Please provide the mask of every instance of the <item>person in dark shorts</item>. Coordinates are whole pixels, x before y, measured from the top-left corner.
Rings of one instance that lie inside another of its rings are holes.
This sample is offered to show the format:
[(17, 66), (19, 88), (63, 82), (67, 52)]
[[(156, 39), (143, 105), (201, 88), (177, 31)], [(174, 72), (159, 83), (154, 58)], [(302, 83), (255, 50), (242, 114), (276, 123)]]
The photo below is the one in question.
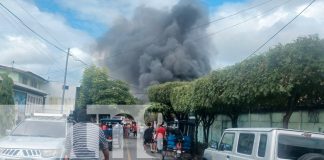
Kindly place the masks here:
[(150, 147), (151, 151), (152, 151), (153, 135), (154, 129), (151, 124), (152, 123), (148, 123), (147, 127), (148, 125), (148, 127), (144, 132), (143, 139), (144, 137), (144, 147), (146, 150), (146, 147), (149, 143)]

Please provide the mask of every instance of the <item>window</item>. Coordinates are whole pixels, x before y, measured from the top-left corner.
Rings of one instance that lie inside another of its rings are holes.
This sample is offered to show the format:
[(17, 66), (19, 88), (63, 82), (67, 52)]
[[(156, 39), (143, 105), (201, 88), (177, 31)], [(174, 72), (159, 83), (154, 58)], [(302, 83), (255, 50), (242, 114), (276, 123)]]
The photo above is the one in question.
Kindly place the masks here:
[(37, 82), (34, 78), (31, 82), (31, 86), (35, 88), (37, 88)]
[(255, 135), (254, 134), (246, 133), (240, 133), (239, 138), (237, 150), (238, 154), (239, 153), (250, 155), (252, 154), (253, 147)]
[(227, 151), (232, 151), (234, 140), (235, 134), (233, 133), (225, 133), (221, 141), (220, 146), (219, 145), (220, 150)]
[(258, 152), (258, 156), (260, 157), (264, 157), (265, 155), (266, 148), (267, 142), (267, 135), (265, 134), (261, 134), (260, 137)]
[(13, 131), (12, 136), (23, 136), (40, 137), (44, 137), (61, 138), (65, 137), (65, 133), (66, 133), (65, 127), (66, 127), (64, 122), (60, 122), (34, 121), (24, 121)]
[(23, 76), (22, 79), (22, 83), (26, 85), (27, 85), (28, 81), (26, 76)]
[(303, 133), (305, 134), (299, 135), (301, 136), (285, 134), (280, 134), (278, 137), (278, 149), (277, 147), (278, 153), (278, 158), (285, 159), (296, 159), (301, 156), (307, 153), (324, 153), (324, 140), (319, 138), (313, 138), (311, 134)]

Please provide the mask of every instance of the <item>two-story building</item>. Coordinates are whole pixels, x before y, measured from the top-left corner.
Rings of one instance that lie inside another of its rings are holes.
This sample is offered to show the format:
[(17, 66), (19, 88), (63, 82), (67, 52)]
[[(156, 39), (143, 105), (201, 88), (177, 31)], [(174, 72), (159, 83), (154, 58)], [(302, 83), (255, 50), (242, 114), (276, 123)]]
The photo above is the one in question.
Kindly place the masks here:
[[(26, 115), (37, 112), (59, 113), (61, 112), (62, 88), (63, 84), (55, 82), (50, 82), (40, 76), (29, 71), (25, 71), (20, 69), (0, 65), (0, 73), (6, 73), (13, 80), (14, 84), (13, 90), (14, 92), (14, 102), (17, 107), (18, 115), (18, 119), (22, 118)], [(75, 101), (76, 87), (71, 86), (66, 90), (64, 107), (63, 112), (67, 114), (74, 109)]]
[(0, 73), (4, 73), (8, 74), (11, 79), (13, 80), (14, 84), (13, 90), (14, 92), (14, 101), (16, 106), (18, 106), (18, 115), (21, 116), (26, 114), (35, 112), (35, 110), (39, 110), (45, 104), (45, 100), (47, 93), (43, 90), (42, 89), (46, 84), (47, 86), (48, 81), (41, 77), (31, 72), (22, 70), (15, 68), (0, 65)]

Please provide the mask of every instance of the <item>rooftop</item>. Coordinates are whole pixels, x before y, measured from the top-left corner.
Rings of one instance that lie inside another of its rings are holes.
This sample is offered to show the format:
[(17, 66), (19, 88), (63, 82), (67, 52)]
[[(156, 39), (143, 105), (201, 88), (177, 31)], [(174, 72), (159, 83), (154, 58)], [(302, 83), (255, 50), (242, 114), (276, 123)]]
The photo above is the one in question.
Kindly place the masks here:
[(31, 75), (34, 77), (35, 77), (43, 81), (47, 82), (47, 80), (40, 76), (32, 72), (19, 69), (11, 67), (7, 67), (7, 66), (0, 65), (0, 69), (9, 70), (10, 70), (20, 73)]

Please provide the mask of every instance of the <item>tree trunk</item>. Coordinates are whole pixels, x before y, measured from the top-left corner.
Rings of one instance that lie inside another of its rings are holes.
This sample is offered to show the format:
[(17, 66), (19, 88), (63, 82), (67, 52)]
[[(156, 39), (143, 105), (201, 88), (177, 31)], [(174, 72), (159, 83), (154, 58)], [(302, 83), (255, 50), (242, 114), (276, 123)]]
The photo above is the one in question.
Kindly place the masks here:
[(200, 124), (200, 120), (197, 114), (195, 116), (195, 124), (196, 122), (195, 127), (195, 143), (194, 147), (195, 147), (196, 154), (198, 154), (198, 127)]
[(236, 114), (232, 114), (228, 116), (231, 118), (232, 128), (237, 128), (238, 126), (237, 122), (238, 120), (238, 115)]
[(286, 110), (286, 113), (283, 118), (283, 128), (289, 129), (287, 128), (290, 126), (288, 126), (290, 118), (293, 112), (292, 110), (288, 110), (287, 112)]
[(203, 122), (204, 138), (204, 143), (206, 143), (207, 144), (209, 140), (209, 133), (210, 127), (213, 123), (214, 121), (215, 115), (206, 113), (207, 114), (204, 114), (202, 121)]
[(286, 130), (289, 126), (289, 121), (292, 114), (294, 110), (296, 102), (295, 103), (296, 98), (293, 96), (294, 97), (290, 97), (288, 101), (288, 108), (283, 118), (283, 128), (286, 128)]
[(208, 142), (207, 131), (205, 126), (203, 127), (204, 129), (203, 128), (204, 138), (204, 143), (207, 144)]

